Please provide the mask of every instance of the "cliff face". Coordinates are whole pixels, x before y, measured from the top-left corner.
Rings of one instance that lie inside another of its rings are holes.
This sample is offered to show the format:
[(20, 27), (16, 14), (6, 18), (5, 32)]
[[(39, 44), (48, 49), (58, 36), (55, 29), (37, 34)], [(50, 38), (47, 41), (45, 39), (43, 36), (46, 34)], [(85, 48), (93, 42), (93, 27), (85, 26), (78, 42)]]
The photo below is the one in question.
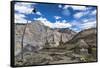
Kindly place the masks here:
[(96, 47), (96, 43), (97, 39), (96, 36), (97, 38), (97, 32), (96, 28), (89, 28), (91, 29), (87, 29), (82, 31), (75, 35), (72, 39), (67, 42), (71, 43), (75, 43), (79, 41), (80, 40), (84, 40), (88, 45), (92, 47)]
[(76, 52), (78, 53), (82, 53), (80, 52), (81, 50), (82, 49), (86, 51), (85, 53), (91, 54), (96, 57), (97, 53), (96, 55), (97, 49), (97, 32), (96, 28), (89, 28), (91, 29), (86, 29), (78, 33), (70, 40), (63, 45), (67, 46), (65, 47), (70, 50), (70, 49), (75, 52), (74, 50), (78, 51)]
[[(48, 42), (50, 44), (45, 47), (55, 47), (59, 46), (59, 43), (62, 39), (62, 43), (63, 41), (64, 43), (70, 40), (70, 38), (71, 40), (73, 36), (76, 35), (76, 32), (73, 31), (67, 28), (62, 29), (60, 28), (52, 29), (46, 26), (40, 21), (35, 21), (32, 23), (28, 23), (25, 33), (24, 38), (24, 43), (23, 41), (24, 47), (28, 45), (32, 46), (36, 46), (38, 48), (35, 50), (38, 50), (46, 46), (44, 45)], [(15, 55), (17, 55), (21, 50), (21, 41), (23, 32), (25, 25), (26, 24), (15, 24), (15, 48), (16, 52), (15, 50)]]
[[(78, 47), (87, 47), (85, 48), (92, 47), (96, 47), (96, 33), (97, 35), (96, 31), (97, 32), (95, 28), (87, 29), (82, 31), (78, 33), (77, 33), (73, 31), (68, 28), (58, 28), (52, 29), (46, 26), (40, 21), (35, 21), (32, 23), (28, 23), (25, 33), (24, 38), (23, 44), (25, 49), (28, 49), (25, 47), (29, 47), (28, 50), (29, 48), (31, 52), (31, 48), (35, 49), (32, 51), (37, 51), (43, 48), (48, 48), (59, 47), (61, 48), (63, 44), (63, 47), (67, 47), (65, 48), (69, 49), (73, 48), (77, 46)], [(23, 32), (25, 25), (26, 24), (15, 24), (15, 55), (19, 54), (21, 51), (21, 41)], [(81, 45), (82, 44), (84, 45)]]
[[(49, 64), (66, 63), (85, 62), (97, 61), (97, 57), (96, 59), (97, 53), (97, 36), (96, 38), (97, 34), (96, 28), (92, 28), (83, 30), (78, 33), (77, 33), (73, 31), (68, 28), (57, 28), (53, 29), (46, 26), (40, 21), (35, 21), (32, 23), (28, 23), (24, 36), (23, 45), (23, 54), (21, 52), (21, 41), (24, 29), (24, 28), (26, 24), (20, 24), (16, 23), (15, 26), (15, 65), (34, 65)], [(20, 59), (22, 55), (23, 55), (23, 58), (24, 59)], [(20, 62), (23, 60), (23, 61), (21, 64)]]

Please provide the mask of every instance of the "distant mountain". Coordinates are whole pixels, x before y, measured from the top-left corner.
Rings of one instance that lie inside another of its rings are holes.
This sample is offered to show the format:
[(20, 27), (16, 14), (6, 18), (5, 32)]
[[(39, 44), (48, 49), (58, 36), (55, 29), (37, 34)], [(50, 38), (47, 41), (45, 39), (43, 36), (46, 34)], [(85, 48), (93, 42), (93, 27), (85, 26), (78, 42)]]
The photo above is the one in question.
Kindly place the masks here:
[[(26, 48), (25, 47), (27, 47), (27, 44), (29, 48), (30, 45), (32, 47), (33, 45), (35, 49), (35, 45), (37, 47), (39, 47), (35, 50), (38, 50), (44, 47), (51, 47), (49, 48), (54, 47), (60, 46), (60, 43), (58, 42), (62, 41), (64, 43), (68, 41), (73, 38), (76, 34), (77, 33), (67, 28), (60, 28), (52, 29), (46, 26), (40, 21), (33, 21), (32, 23), (28, 23), (25, 33), (24, 40), (23, 45), (24, 43), (24, 47), (25, 49), (28, 49)], [(22, 24), (16, 23), (15, 26), (15, 55), (17, 55), (21, 50), (21, 41), (23, 32), (25, 25), (26, 24)], [(48, 46), (47, 44), (48, 42)]]
[[(80, 39), (84, 39), (88, 44), (94, 42), (96, 43), (96, 39), (97, 33), (96, 28), (89, 28), (91, 29), (87, 29), (80, 32), (72, 38), (69, 42), (75, 42)], [(95, 45), (91, 44), (93, 45), (91, 46), (97, 46)]]
[[(86, 29), (82, 31), (75, 35), (72, 39), (65, 43), (65, 45), (68, 46), (66, 47), (70, 49), (75, 47), (84, 48), (96, 48), (97, 46), (96, 42), (97, 40), (97, 32), (96, 28), (89, 28), (91, 29)], [(70, 45), (70, 46), (69, 47), (69, 45)]]
[[(24, 50), (33, 51), (37, 51), (43, 48), (55, 48), (53, 47), (60, 48), (58, 47), (63, 48), (61, 47), (69, 49), (76, 47), (86, 47), (84, 48), (92, 47), (96, 47), (96, 39), (97, 33), (96, 28), (92, 28), (84, 30), (78, 33), (77, 33), (74, 31), (68, 28), (57, 28), (53, 29), (44, 25), (41, 21), (33, 21), (32, 23), (28, 23), (25, 33), (24, 38), (24, 43), (23, 41), (24, 46)], [(25, 27), (26, 24), (20, 23), (15, 23), (15, 55), (19, 54), (21, 51), (21, 42), (23, 31)]]

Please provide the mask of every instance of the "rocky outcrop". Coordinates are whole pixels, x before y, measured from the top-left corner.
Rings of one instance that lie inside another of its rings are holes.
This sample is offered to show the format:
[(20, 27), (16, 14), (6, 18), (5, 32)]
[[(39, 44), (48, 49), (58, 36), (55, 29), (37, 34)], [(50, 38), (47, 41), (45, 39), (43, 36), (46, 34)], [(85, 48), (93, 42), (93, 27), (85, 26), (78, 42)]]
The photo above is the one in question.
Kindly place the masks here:
[[(52, 29), (46, 26), (40, 21), (35, 21), (31, 23), (27, 23), (29, 24), (27, 25), (24, 37), (24, 41), (23, 42), (25, 48), (26, 45), (37, 46), (38, 46), (37, 50), (38, 50), (44, 47), (49, 47), (47, 48), (51, 47), (50, 48), (59, 46), (59, 43), (62, 39), (62, 43), (63, 41), (64, 43), (70, 40), (71, 38), (72, 40), (72, 37), (77, 33), (67, 28), (61, 28), (63, 29), (59, 28)], [(21, 50), (21, 42), (23, 31), (25, 27), (26, 24), (17, 24), (19, 23), (15, 24), (15, 51), (16, 49), (15, 53), (16, 51), (15, 55), (19, 53)], [(45, 44), (47, 43), (50, 45)]]
[[(96, 28), (94, 28), (86, 29), (78, 33), (75, 32), (68, 28), (58, 28), (52, 29), (46, 26), (40, 21), (35, 21), (32, 23), (28, 23), (24, 36), (23, 45), (24, 45), (22, 53), (21, 50), (21, 41), (24, 29), (26, 24), (20, 24), (16, 23), (15, 26), (15, 65), (19, 66), (26, 65), (33, 65), (50, 64), (67, 63), (71, 63), (82, 62), (86, 62), (97, 61), (97, 42), (97, 33)], [(23, 59), (19, 59), (22, 57), (23, 54)]]
[(96, 56), (97, 45), (96, 40), (97, 42), (97, 33), (96, 28), (89, 28), (91, 29), (87, 29), (82, 31), (77, 34), (70, 40), (66, 43), (65, 44), (67, 48), (67, 49), (71, 49), (75, 51), (73, 52), (77, 51), (77, 53), (82, 53), (79, 51), (83, 50), (87, 51), (89, 54), (93, 54), (93, 52), (95, 52), (94, 55)]
[(75, 35), (72, 39), (67, 42), (70, 43), (75, 43), (80, 41), (78, 40), (84, 40), (86, 44), (87, 43), (89, 46), (96, 47), (97, 35), (97, 33), (96, 28), (89, 28), (91, 29), (87, 29), (82, 31)]

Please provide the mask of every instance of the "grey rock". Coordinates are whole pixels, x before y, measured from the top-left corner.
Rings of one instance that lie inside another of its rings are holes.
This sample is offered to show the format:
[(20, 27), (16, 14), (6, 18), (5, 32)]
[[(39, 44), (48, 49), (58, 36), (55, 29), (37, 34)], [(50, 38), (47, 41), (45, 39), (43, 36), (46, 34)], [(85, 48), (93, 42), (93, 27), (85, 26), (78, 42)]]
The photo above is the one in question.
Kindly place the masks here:
[[(44, 46), (45, 48), (45, 44), (47, 40), (49, 44), (49, 45), (46, 46), (49, 47), (55, 47), (59, 46), (59, 43), (61, 39), (61, 35), (62, 37), (62, 42), (64, 42), (64, 43), (70, 40), (70, 38), (71, 40), (73, 36), (76, 35), (76, 32), (73, 31), (69, 29), (68, 28), (64, 29), (64, 32), (63, 29), (58, 28), (54, 29), (52, 29), (46, 26), (40, 21), (33, 21), (32, 23), (28, 23), (25, 33), (24, 38), (24, 42), (23, 40), (24, 47), (28, 44), (32, 46), (38, 46), (38, 50), (43, 48)], [(20, 51), (21, 53), (21, 42), (23, 31), (25, 27), (26, 24), (20, 24), (16, 23), (15, 26), (15, 55), (17, 55)]]

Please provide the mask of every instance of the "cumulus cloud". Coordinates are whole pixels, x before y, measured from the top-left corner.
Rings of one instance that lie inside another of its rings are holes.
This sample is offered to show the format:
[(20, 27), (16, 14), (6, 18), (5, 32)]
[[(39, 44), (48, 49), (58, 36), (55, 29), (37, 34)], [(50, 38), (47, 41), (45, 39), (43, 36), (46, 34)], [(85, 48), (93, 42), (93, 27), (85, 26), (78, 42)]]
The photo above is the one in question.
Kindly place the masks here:
[(32, 5), (35, 3), (16, 3), (15, 6), (15, 11), (18, 11), (20, 13), (30, 14), (34, 8)]
[(38, 11), (38, 12), (35, 13), (38, 15), (42, 15), (42, 13)]
[[(64, 5), (62, 13), (65, 15), (69, 16), (70, 15), (70, 11), (67, 9), (70, 7), (74, 10), (79, 10), (84, 11), (88, 9), (84, 6), (76, 6), (68, 5)], [(74, 16), (79, 17), (82, 15), (82, 14), (83, 13), (79, 13)]]
[(72, 24), (59, 21), (57, 21), (54, 23), (54, 27), (57, 28), (68, 28), (72, 26), (70, 25)]
[[(69, 7), (73, 9), (73, 10), (77, 10), (86, 11), (87, 9), (87, 7), (83, 6), (76, 6), (68, 5), (64, 5), (62, 13), (63, 13), (63, 15), (69, 16), (71, 14), (69, 10), (68, 9)], [(75, 15), (76, 17), (80, 17), (82, 14), (83, 13), (79, 13)]]
[(39, 20), (40, 21), (45, 25), (51, 27), (53, 26), (51, 22), (50, 24), (50, 20), (49, 22), (46, 18), (40, 17), (38, 18), (34, 18), (34, 20)]
[(39, 20), (45, 25), (51, 28), (66, 28), (71, 27), (71, 24), (66, 22), (65, 24), (65, 20), (61, 21), (57, 21), (53, 23), (52, 23), (45, 18), (41, 17), (39, 18), (34, 18), (34, 20)]
[[(33, 9), (35, 8), (33, 7), (37, 4), (35, 3), (16, 3), (15, 6), (15, 11), (19, 12), (20, 13), (27, 14), (31, 14)], [(37, 11), (39, 12), (36, 12), (37, 15), (42, 15), (41, 12)], [(33, 14), (34, 14), (34, 13), (33, 12)]]
[(74, 13), (74, 18), (79, 18), (83, 16), (91, 14), (90, 13), (90, 11), (81, 11), (83, 12), (79, 12), (75, 14)]
[[(76, 31), (78, 32), (84, 29), (93, 28), (91, 27), (96, 27), (96, 22), (95, 18), (94, 18), (96, 14), (97, 11), (96, 10), (90, 11), (90, 8), (88, 8), (84, 6), (75, 6), (69, 5), (61, 6), (63, 5), (58, 5), (58, 8), (62, 8), (63, 9), (62, 13), (63, 15), (70, 16), (71, 12), (67, 9), (70, 7), (74, 10), (81, 10), (81, 11), (76, 13), (73, 15), (75, 19), (74, 18), (74, 22), (67, 22), (66, 20), (62, 20), (62, 17), (60, 16), (55, 16), (57, 15), (53, 16), (56, 20), (56, 22), (52, 22), (50, 21), (46, 18), (42, 17), (42, 13), (40, 11), (36, 12), (36, 15), (40, 15), (39, 18), (34, 18), (34, 20), (39, 20), (45, 25), (51, 28), (71, 28)], [(19, 13), (15, 13), (15, 18), (14, 16), (15, 20), (15, 23), (27, 23), (26, 16), (25, 14), (30, 14), (34, 8), (33, 3), (16, 3), (15, 6), (15, 11), (16, 11)], [(85, 15), (91, 16), (92, 15), (93, 16), (94, 14), (94, 17), (90, 17), (88, 19), (84, 18), (84, 19), (80, 17), (84, 16), (85, 18)]]
[(17, 23), (27, 23), (27, 20), (24, 18), (26, 17), (25, 14), (30, 14), (31, 13), (33, 9), (32, 5), (36, 3), (15, 3), (15, 11), (17, 11), (18, 13), (15, 12), (15, 18), (14, 16), (15, 20), (14, 18), (16, 24)]
[(81, 20), (84, 22), (88, 22), (90, 20), (86, 19)]
[(86, 29), (96, 27), (96, 21), (89, 21), (83, 24), (81, 24), (81, 28), (84, 29)]
[(29, 22), (28, 23), (32, 22), (29, 20), (27, 20), (24, 18), (27, 17), (23, 14), (15, 13), (14, 22), (17, 23), (27, 23), (27, 21)]
[(85, 10), (88, 9), (84, 6), (70, 6), (75, 10)]
[(89, 7), (85, 9), (88, 9), (86, 11), (82, 11), (74, 14), (74, 18), (81, 18), (83, 16), (88, 16), (86, 15), (90, 16), (93, 15), (91, 16), (96, 15), (96, 11), (97, 13), (96, 9), (94, 10), (89, 9), (92, 7)]
[(84, 6), (74, 6), (70, 5), (66, 5), (62, 8), (65, 9), (67, 9), (69, 7), (73, 8), (75, 10), (84, 10), (88, 9)]
[(25, 19), (25, 15), (23, 14), (22, 14), (15, 13), (15, 18), (14, 16), (15, 20), (14, 18), (15, 22), (16, 23), (26, 23), (28, 21)]
[(62, 14), (66, 16), (70, 16), (71, 12), (67, 9), (64, 9), (62, 12)]
[(62, 17), (58, 16), (54, 16), (55, 19), (60, 19)]
[(91, 15), (92, 14), (93, 15), (95, 15), (97, 11), (96, 10), (92, 11)]
[(68, 22), (66, 20), (62, 20), (63, 24), (64, 23)]
[(62, 8), (62, 5), (58, 5), (59, 8)]
[[(15, 3), (15, 11), (17, 11), (18, 13), (15, 12), (15, 23), (26, 23), (27, 21), (27, 19), (25, 19), (27, 13), (28, 14), (35, 14), (31, 12), (33, 11), (31, 10), (33, 10), (35, 5), (37, 4), (35, 3)], [(38, 11), (38, 12), (35, 13), (38, 15), (42, 15), (42, 13)]]
[(82, 12), (81, 12), (74, 14), (75, 19), (76, 18), (79, 18), (83, 16), (85, 14)]
[(75, 20), (71, 22), (72, 24), (72, 28), (71, 26), (72, 30), (73, 30), (77, 32), (79, 32), (85, 29), (93, 28), (96, 27), (96, 19), (94, 18), (88, 18), (90, 19), (85, 18), (85, 19), (80, 20), (82, 21), (76, 20)]
[(15, 13), (15, 18), (19, 18), (23, 17), (24, 19), (25, 15), (23, 14), (21, 14)]
[(63, 9), (66, 9), (71, 6), (67, 5), (64, 5)]

